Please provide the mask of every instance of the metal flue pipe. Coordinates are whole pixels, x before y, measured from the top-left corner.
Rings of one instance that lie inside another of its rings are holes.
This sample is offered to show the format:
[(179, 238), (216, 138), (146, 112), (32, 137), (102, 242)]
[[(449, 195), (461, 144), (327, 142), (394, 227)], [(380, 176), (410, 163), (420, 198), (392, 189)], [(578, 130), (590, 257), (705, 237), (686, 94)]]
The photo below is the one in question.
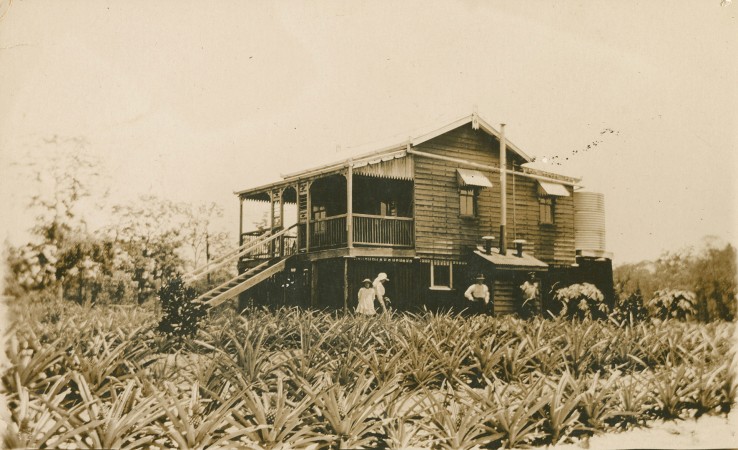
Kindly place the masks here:
[(500, 178), (500, 187), (501, 191), (500, 195), (501, 201), (500, 236), (499, 252), (502, 256), (506, 254), (506, 248), (507, 244), (506, 235), (507, 211), (506, 198), (507, 167), (506, 156), (505, 123), (501, 123), (500, 126)]

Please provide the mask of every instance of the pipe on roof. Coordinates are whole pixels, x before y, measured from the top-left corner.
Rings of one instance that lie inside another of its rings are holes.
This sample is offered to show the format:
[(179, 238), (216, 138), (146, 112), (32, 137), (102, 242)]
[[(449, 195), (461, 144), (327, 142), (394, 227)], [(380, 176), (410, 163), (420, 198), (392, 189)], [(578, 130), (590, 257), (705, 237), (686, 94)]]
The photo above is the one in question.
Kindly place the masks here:
[(507, 239), (506, 235), (507, 213), (507, 159), (506, 157), (507, 149), (505, 137), (505, 124), (501, 122), (500, 126), (499, 149), (500, 171), (500, 196), (501, 200), (500, 209), (501, 213), (500, 217), (500, 239), (499, 252), (501, 255), (505, 255), (507, 251)]

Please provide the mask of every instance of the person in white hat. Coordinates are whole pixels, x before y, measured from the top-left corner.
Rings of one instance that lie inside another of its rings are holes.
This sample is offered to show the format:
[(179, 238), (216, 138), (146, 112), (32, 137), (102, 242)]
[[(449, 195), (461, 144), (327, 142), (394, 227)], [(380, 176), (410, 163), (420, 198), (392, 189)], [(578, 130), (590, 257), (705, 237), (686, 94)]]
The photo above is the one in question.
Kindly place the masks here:
[(386, 311), (385, 300), (385, 292), (384, 283), (388, 282), (389, 280), (386, 273), (383, 272), (378, 274), (377, 278), (374, 280), (373, 285), (376, 297), (380, 304), (383, 313), (387, 312)]
[(474, 302), (474, 309), (480, 312), (486, 312), (487, 306), (490, 300), (490, 294), (489, 289), (485, 283), (484, 285), (485, 278), (481, 274), (476, 278), (476, 282), (470, 286), (465, 292), (464, 296), (470, 301)]
[(372, 285), (372, 281), (368, 278), (363, 280), (362, 285), (358, 293), (358, 305), (355, 311), (359, 314), (368, 315), (375, 315), (376, 313), (374, 306), (375, 290)]

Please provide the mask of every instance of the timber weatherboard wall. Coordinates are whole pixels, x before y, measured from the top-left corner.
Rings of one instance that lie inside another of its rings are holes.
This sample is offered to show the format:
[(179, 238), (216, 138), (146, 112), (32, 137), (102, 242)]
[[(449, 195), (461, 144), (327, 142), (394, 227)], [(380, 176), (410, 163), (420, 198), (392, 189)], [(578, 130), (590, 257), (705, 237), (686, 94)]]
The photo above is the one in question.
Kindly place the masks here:
[[(554, 219), (552, 224), (539, 224), (538, 184), (536, 180), (519, 176), (514, 177), (515, 192), (513, 196), (513, 175), (507, 174), (508, 241), (512, 245), (512, 239), (526, 239), (525, 251), (533, 254), (539, 259), (549, 264), (559, 266), (567, 266), (575, 262), (574, 217), (573, 190), (570, 186), (565, 186), (570, 195), (567, 197), (561, 196), (554, 198)], [(498, 203), (500, 194), (498, 190), (494, 195)], [(499, 221), (499, 214), (495, 220)]]
[[(478, 199), (478, 215), (474, 218), (461, 217), (459, 211), (459, 189), (456, 172), (456, 168), (469, 168), (455, 163), (417, 156), (415, 160), (415, 205), (416, 251), (419, 257), (455, 260), (461, 260), (466, 254), (465, 249), (479, 245), (481, 236), (491, 234), (496, 237), (495, 245), (499, 244), (500, 206), (500, 191), (499, 172), (480, 169), (493, 183), (493, 187), (481, 189)], [(538, 181), (530, 178), (518, 176), (507, 174), (508, 241), (512, 249), (512, 239), (518, 238), (527, 240), (525, 250), (548, 264), (559, 265), (568, 265), (575, 262), (573, 196), (555, 198), (554, 223), (549, 225), (539, 225)], [(499, 166), (499, 140), (480, 130), (475, 130), (469, 125), (465, 125), (418, 145), (415, 149), (427, 153), (460, 159), (490, 166)], [(507, 159), (509, 164), (521, 165), (526, 161), (508, 147)], [(572, 194), (572, 188), (567, 186), (567, 190)]]

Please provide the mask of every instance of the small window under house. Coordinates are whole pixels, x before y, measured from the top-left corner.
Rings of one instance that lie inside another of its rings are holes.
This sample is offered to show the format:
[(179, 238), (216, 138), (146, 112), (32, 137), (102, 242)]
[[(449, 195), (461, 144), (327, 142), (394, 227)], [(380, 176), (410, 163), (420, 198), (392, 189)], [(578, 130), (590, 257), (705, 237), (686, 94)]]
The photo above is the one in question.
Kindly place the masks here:
[(440, 290), (450, 290), (453, 286), (453, 267), (452, 263), (441, 263), (431, 262), (430, 267), (430, 273), (431, 289)]

